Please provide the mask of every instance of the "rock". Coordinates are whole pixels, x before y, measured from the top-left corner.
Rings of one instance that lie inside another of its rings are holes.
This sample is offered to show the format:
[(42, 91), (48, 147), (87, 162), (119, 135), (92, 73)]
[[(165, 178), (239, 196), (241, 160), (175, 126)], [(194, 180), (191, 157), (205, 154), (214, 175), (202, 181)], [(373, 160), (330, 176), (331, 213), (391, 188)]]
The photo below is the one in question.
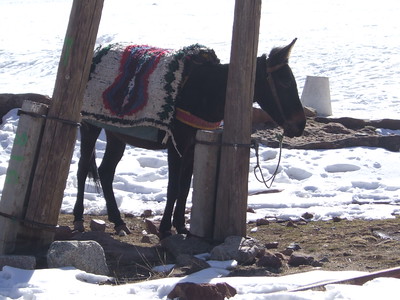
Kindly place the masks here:
[(185, 254), (180, 254), (176, 259), (176, 266), (179, 267), (184, 270), (187, 275), (197, 272), (210, 267), (210, 265), (204, 260), (191, 255)]
[(255, 213), (255, 210), (253, 208), (249, 207), (247, 208), (247, 212), (251, 213)]
[(317, 114), (316, 110), (314, 108), (308, 107), (304, 107), (304, 112), (307, 118), (308, 117), (315, 117)]
[(261, 218), (256, 220), (256, 225), (259, 226), (265, 225), (269, 225), (270, 222), (266, 219), (265, 218)]
[(282, 253), (278, 253), (280, 252), (274, 254), (274, 255), (279, 258), (279, 259), (283, 261), (284, 260), (286, 259), (285, 255)]
[(314, 215), (308, 212), (307, 212), (305, 213), (301, 216), (301, 217), (307, 220), (309, 220), (313, 218), (314, 216)]
[(305, 255), (305, 254), (298, 253), (296, 252), (291, 255), (288, 261), (288, 263), (290, 266), (297, 267), (301, 265), (313, 265), (313, 264), (315, 261), (313, 257)]
[(224, 243), (213, 248), (210, 254), (210, 259), (217, 260), (228, 260), (233, 259), (237, 260), (239, 264), (244, 264), (253, 263), (261, 248), (255, 239), (249, 238), (243, 238), (239, 236), (230, 236), (225, 239)]
[(144, 235), (141, 240), (141, 243), (156, 244), (158, 244), (159, 240), (158, 236), (154, 234), (146, 234), (148, 235)]
[(5, 266), (11, 266), (11, 267), (23, 269), (28, 270), (34, 270), (36, 266), (36, 260), (34, 256), (14, 255), (0, 255), (0, 270)]
[(269, 242), (271, 243), (267, 243), (264, 245), (266, 249), (277, 249), (279, 245), (279, 243), (277, 242)]
[(288, 249), (292, 249), (293, 251), (297, 251), (301, 249), (300, 245), (298, 243), (294, 243), (294, 242), (290, 244), (287, 248)]
[(151, 221), (147, 219), (144, 220), (144, 221), (146, 225), (147, 231), (152, 234), (157, 235), (159, 234), (159, 230), (158, 230), (156, 225)]
[(286, 225), (288, 227), (292, 227), (297, 228), (298, 226), (292, 221), (288, 221)]
[(125, 213), (124, 216), (124, 218), (134, 218), (134, 214), (130, 213)]
[(209, 284), (209, 283), (198, 284), (189, 282), (183, 283), (178, 283), (174, 288), (168, 295), (167, 298), (172, 299), (177, 298), (181, 300), (202, 300), (206, 299), (211, 300), (223, 300), (226, 298), (230, 298), (236, 295), (236, 289), (226, 283)]
[(152, 216), (153, 214), (152, 210), (151, 209), (147, 209), (146, 211), (145, 209), (141, 215), (142, 218), (147, 218)]
[(58, 225), (55, 230), (55, 235), (54, 239), (57, 240), (68, 240), (72, 238), (73, 237), (73, 233), (70, 227), (68, 226), (60, 226)]
[(283, 250), (281, 253), (286, 256), (291, 256), (293, 254), (294, 250), (292, 249), (286, 248), (288, 249)]
[(106, 223), (102, 220), (96, 219), (92, 219), (90, 223), (90, 229), (93, 231), (105, 232), (106, 227)]
[(282, 266), (282, 260), (277, 256), (269, 252), (266, 252), (263, 256), (259, 258), (256, 264), (259, 267), (268, 267), (276, 269), (280, 269)]
[(47, 262), (49, 268), (55, 268), (71, 266), (90, 273), (101, 275), (108, 275), (109, 271), (106, 262), (104, 251), (100, 244), (94, 241), (56, 241), (51, 244), (47, 254)]
[(253, 247), (241, 247), (238, 251), (236, 258), (235, 258), (238, 263), (244, 265), (253, 264), (260, 251), (259, 247), (255, 246), (251, 246)]

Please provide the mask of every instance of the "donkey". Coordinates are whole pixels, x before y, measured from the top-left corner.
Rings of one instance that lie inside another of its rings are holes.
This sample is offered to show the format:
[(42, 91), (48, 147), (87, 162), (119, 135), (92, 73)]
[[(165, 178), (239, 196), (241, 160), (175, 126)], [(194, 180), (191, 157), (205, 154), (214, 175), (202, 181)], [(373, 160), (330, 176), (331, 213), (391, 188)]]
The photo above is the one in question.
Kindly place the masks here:
[[(198, 128), (183, 118), (174, 117), (172, 121), (172, 137), (165, 144), (161, 142), (162, 138), (155, 142), (146, 140), (105, 129), (107, 141), (104, 156), (98, 170), (95, 163), (95, 144), (102, 128), (85, 121), (84, 116), (80, 130), (81, 134), (81, 154), (77, 171), (78, 186), (77, 199), (73, 210), (75, 230), (83, 231), (83, 203), (85, 182), (89, 172), (95, 177), (97, 171), (106, 202), (109, 220), (114, 223), (116, 232), (124, 231), (128, 235), (130, 232), (120, 215), (114, 195), (112, 185), (116, 167), (123, 155), (126, 144), (151, 150), (167, 149), (169, 173), (168, 178), (167, 199), (165, 208), (159, 228), (159, 235), (161, 239), (171, 234), (172, 225), (178, 234), (190, 234), (185, 225), (185, 208), (193, 171), (195, 139)], [(290, 53), (297, 39), (286, 46), (272, 49), (268, 57), (264, 54), (257, 59), (254, 99), (272, 118), (284, 131), (284, 135), (289, 137), (300, 136), (305, 128), (306, 119), (302, 105), (299, 98), (296, 81), (288, 63)], [(176, 113), (189, 111), (191, 116), (198, 119), (207, 124), (213, 124), (223, 119), (228, 72), (229, 64), (218, 64), (209, 65), (198, 65), (189, 75), (185, 83), (179, 91), (175, 105)]]

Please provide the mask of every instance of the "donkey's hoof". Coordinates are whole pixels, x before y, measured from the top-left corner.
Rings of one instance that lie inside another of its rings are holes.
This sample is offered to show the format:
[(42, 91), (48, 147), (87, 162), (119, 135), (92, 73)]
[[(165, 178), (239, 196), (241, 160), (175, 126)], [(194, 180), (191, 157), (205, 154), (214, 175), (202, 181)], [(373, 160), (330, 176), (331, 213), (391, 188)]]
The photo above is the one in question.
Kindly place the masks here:
[(73, 223), (74, 227), (73, 231), (78, 232), (84, 232), (85, 230), (84, 225), (84, 221), (74, 221)]
[(116, 234), (120, 236), (124, 236), (132, 233), (131, 232), (127, 227), (126, 224), (121, 224), (123, 225), (115, 226), (115, 230)]

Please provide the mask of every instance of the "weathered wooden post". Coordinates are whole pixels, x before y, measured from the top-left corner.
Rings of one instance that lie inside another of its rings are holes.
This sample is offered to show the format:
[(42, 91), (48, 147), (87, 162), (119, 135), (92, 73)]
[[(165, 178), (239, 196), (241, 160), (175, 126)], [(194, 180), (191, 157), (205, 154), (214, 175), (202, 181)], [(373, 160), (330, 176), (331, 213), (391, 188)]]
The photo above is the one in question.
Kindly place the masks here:
[(0, 202), (0, 255), (12, 253), (14, 249), (20, 222), (24, 217), (24, 209), (26, 197), (29, 192), (29, 187), (34, 170), (38, 147), (43, 130), (45, 119), (40, 116), (46, 116), (48, 107), (44, 104), (28, 101), (24, 101), (22, 107), (17, 130), (15, 136), (12, 150), (6, 175), (6, 178)]
[(228, 235), (246, 236), (246, 218), (248, 187), (249, 155), (250, 151), (252, 102), (254, 94), (254, 88), (261, 8), (261, 0), (250, 1), (246, 0), (236, 0), (235, 9), (230, 65), (229, 69), (224, 121), (224, 129), (222, 137), (221, 161), (219, 173), (214, 235), (214, 239), (223, 241)]
[(77, 126), (81, 119), (80, 114), (83, 97), (89, 73), (96, 38), (101, 17), (104, 0), (74, 0), (72, 8), (68, 27), (61, 56), (51, 105), (48, 114), (38, 158), (38, 163), (33, 180), (32, 187), (25, 216), (26, 222), (23, 230), (19, 232), (20, 236), (21, 250), (29, 250), (47, 248), (54, 238), (54, 228), (57, 224), (60, 209), (76, 138)]
[(213, 239), (215, 211), (215, 202), (217, 187), (218, 173), (218, 169), (220, 153), (220, 145), (222, 134), (221, 130), (210, 131), (202, 130), (198, 130), (196, 137), (196, 141), (193, 178), (193, 188), (190, 231), (193, 234), (200, 237), (208, 239)]

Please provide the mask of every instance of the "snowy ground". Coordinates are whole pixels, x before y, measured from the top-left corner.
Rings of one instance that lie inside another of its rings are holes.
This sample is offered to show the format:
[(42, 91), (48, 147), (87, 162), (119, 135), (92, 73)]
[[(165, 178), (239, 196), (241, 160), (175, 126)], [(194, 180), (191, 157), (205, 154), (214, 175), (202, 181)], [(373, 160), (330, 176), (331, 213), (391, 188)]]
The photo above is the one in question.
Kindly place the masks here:
[[(290, 64), (298, 82), (300, 94), (307, 75), (330, 77), (333, 113), (335, 117), (344, 116), (372, 119), (387, 118), (399, 119), (400, 109), (399, 87), (400, 77), (400, 31), (398, 19), (400, 3), (394, 0), (370, 1), (353, 0), (343, 1), (326, 0), (282, 1), (263, 1), (259, 53), (268, 52), (271, 47), (286, 44), (296, 37), (298, 41), (292, 54)], [(280, 218), (297, 218), (305, 211), (313, 213), (315, 220), (324, 220), (335, 216), (366, 219), (391, 218), (400, 212), (399, 154), (376, 148), (357, 147), (337, 150), (284, 150), (280, 170), (273, 187), (284, 191), (280, 193), (249, 196), (248, 203), (257, 213), (248, 217), (272, 216)], [(106, 1), (97, 42), (130, 41), (174, 48), (199, 42), (213, 48), (224, 63), (229, 61), (233, 5), (234, 1), (132, 0)], [(66, 0), (0, 0), (0, 93), (18, 93), (33, 92), (51, 95), (72, 1)], [(142, 299), (165, 299), (170, 290), (179, 279), (168, 279), (118, 287), (102, 286), (86, 283), (101, 280), (77, 270), (48, 270), (26, 271), (5, 267), (0, 273), (0, 299), (50, 299), (82, 295), (86, 299), (109, 299), (112, 295), (121, 298), (137, 295)], [(223, 278), (225, 270), (214, 268), (190, 276), (186, 281), (207, 282), (226, 281), (238, 289), (239, 294), (233, 299), (376, 299), (378, 291), (394, 288), (400, 281), (393, 279), (379, 279), (360, 287), (332, 286), (328, 292), (308, 292), (274, 295), (269, 293), (323, 280), (351, 276), (348, 272), (315, 272), (278, 278)], [(139, 215), (144, 209), (151, 209), (161, 215), (166, 198), (167, 170), (166, 153), (129, 147), (118, 167), (114, 185), (117, 200), (121, 211)], [(2, 189), (17, 122), (15, 111), (9, 114), (0, 129), (0, 193)], [(63, 212), (71, 213), (76, 193), (76, 176), (79, 140), (73, 158), (62, 207)], [(85, 198), (86, 213), (106, 214), (103, 197), (90, 188)], [(265, 173), (272, 172), (276, 165), (278, 151), (274, 149), (261, 147), (262, 166)], [(251, 173), (249, 177), (249, 193), (265, 189)], [(104, 137), (98, 142), (97, 155), (101, 159), (105, 146)], [(250, 173), (256, 161), (252, 152)]]

